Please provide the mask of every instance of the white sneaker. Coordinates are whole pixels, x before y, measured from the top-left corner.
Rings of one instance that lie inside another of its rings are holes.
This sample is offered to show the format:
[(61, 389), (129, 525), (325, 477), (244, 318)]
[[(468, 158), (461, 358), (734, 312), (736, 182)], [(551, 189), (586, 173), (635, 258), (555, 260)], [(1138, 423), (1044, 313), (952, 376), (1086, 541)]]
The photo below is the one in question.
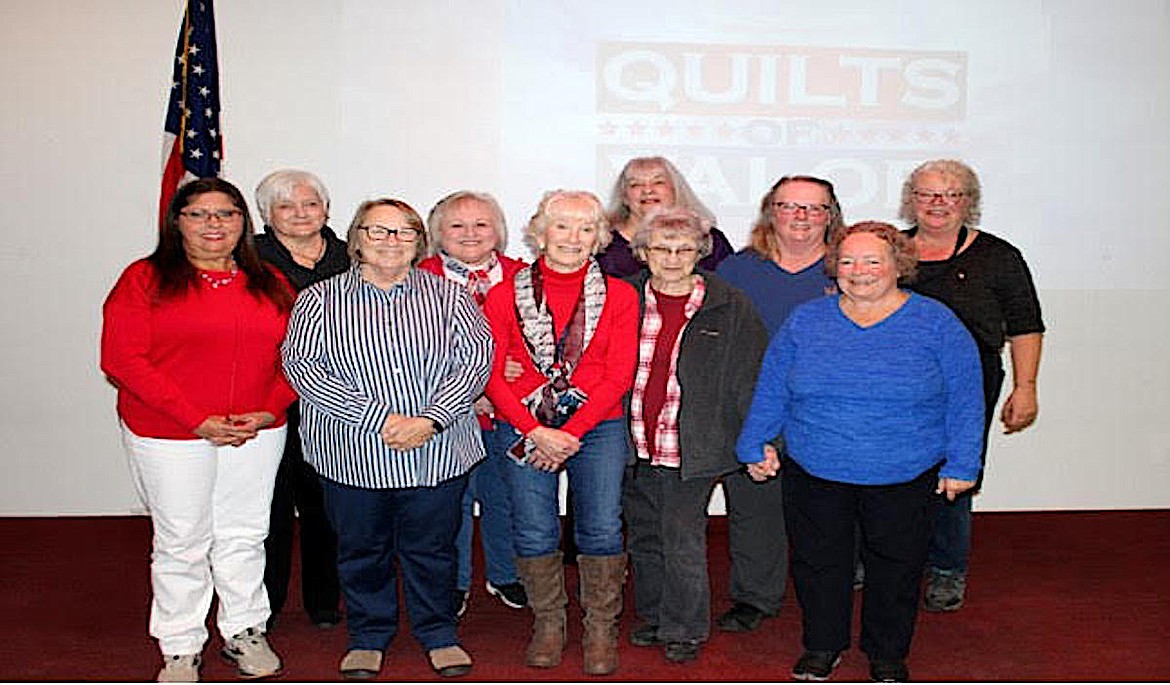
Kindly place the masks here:
[(226, 640), (220, 655), (236, 665), (240, 677), (247, 679), (265, 678), (279, 673), (282, 667), (282, 662), (269, 645), (260, 625), (248, 629)]
[(157, 682), (199, 682), (199, 669), (201, 665), (201, 654), (190, 654), (188, 655), (164, 655), (164, 667), (158, 672)]

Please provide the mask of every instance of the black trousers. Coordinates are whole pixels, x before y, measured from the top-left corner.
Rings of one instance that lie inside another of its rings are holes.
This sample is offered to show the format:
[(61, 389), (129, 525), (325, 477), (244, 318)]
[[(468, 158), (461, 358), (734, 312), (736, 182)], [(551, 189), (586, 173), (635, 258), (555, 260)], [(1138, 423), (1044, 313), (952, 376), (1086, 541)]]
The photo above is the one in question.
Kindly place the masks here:
[(295, 402), (288, 412), (288, 431), (282, 459), (277, 473), (271, 510), (269, 534), (265, 542), (266, 564), (264, 580), (270, 601), (272, 616), (277, 616), (285, 605), (289, 589), (296, 517), (293, 512), (300, 513), (301, 589), (304, 608), (313, 621), (325, 613), (338, 611), (340, 593), (336, 558), (337, 540), (325, 514), (322, 490), (318, 475), (312, 467), (304, 461), (299, 432), (299, 407)]
[(792, 545), (792, 570), (797, 596), (803, 611), (803, 643), (805, 650), (840, 651), (849, 648), (852, 611), (855, 534), (861, 533), (861, 556), (866, 572), (862, 601), (861, 649), (873, 660), (903, 660), (908, 655), (916, 621), (923, 568), (937, 504), (933, 494), (938, 478), (938, 467), (932, 468), (909, 482), (883, 486), (863, 486), (824, 480), (811, 475), (787, 457), (782, 464), (781, 476), (784, 492), (785, 519)]
[(678, 469), (651, 466), (648, 461), (640, 460), (636, 465), (627, 467), (624, 482), (623, 507), (627, 527), (629, 555), (633, 569), (633, 582), (636, 613), (644, 622), (658, 627), (658, 636), (665, 641), (707, 640), (710, 633), (710, 588), (707, 564), (707, 505), (716, 481), (716, 477), (700, 477), (683, 480)]
[(774, 615), (779, 611), (786, 586), (789, 570), (788, 542), (784, 520), (783, 490), (779, 478), (756, 483), (742, 469), (723, 478), (728, 519), (731, 566), (729, 593), (732, 601), (751, 605), (769, 615)]

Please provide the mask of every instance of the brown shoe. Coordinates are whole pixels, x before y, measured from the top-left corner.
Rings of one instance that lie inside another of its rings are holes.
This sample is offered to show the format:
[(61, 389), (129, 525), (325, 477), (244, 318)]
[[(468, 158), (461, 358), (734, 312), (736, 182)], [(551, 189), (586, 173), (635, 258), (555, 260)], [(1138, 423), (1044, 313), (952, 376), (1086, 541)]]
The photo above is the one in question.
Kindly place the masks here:
[(377, 676), (382, 667), (383, 655), (382, 651), (376, 650), (355, 649), (347, 652), (340, 663), (339, 670), (342, 676), (347, 679), (357, 679), (362, 680), (371, 679)]
[(618, 666), (618, 620), (622, 607), (622, 588), (625, 575), (626, 554), (597, 556), (579, 555), (578, 560), (584, 630), (582, 639), (584, 672), (590, 675), (607, 675), (616, 671)]
[(551, 668), (560, 664), (565, 646), (566, 612), (567, 599), (564, 583), (564, 566), (562, 552), (558, 551), (553, 554), (540, 557), (515, 559), (515, 565), (524, 585), (529, 605), (534, 611), (533, 635), (526, 651), (526, 664), (531, 667)]
[(456, 677), (465, 675), (472, 670), (472, 660), (469, 654), (459, 645), (450, 646), (433, 649), (428, 652), (428, 656), (432, 669), (439, 675), (443, 677)]

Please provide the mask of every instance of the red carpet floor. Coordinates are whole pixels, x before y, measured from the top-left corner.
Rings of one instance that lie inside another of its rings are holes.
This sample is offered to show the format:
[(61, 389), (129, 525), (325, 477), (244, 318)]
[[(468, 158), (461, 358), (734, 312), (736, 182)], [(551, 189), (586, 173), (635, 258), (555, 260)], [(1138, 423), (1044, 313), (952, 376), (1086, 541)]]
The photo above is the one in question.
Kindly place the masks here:
[[(1170, 515), (1170, 511), (980, 514), (975, 519), (975, 549), (967, 607), (952, 615), (921, 614), (909, 664), (915, 680), (1021, 681), (1170, 680)], [(146, 634), (149, 602), (149, 521), (143, 518), (0, 518), (0, 681), (61, 680), (143, 681), (153, 679), (159, 664), (156, 648)], [(629, 588), (622, 628), (621, 669), (610, 681), (785, 681), (800, 650), (799, 615), (791, 590), (780, 616), (765, 621), (755, 634), (715, 633), (697, 661), (686, 665), (666, 664), (658, 648), (634, 648), (625, 641), (634, 619)], [(560, 668), (544, 671), (521, 665), (530, 623), (528, 613), (507, 609), (485, 594), (477, 573), (476, 588), (460, 636), (477, 663), (468, 681), (579, 681), (587, 678), (581, 674), (579, 609), (570, 605), (570, 647)], [(336, 666), (346, 644), (343, 627), (324, 632), (311, 626), (294, 597), (270, 639), (286, 663), (285, 681), (337, 680)], [(389, 653), (380, 679), (399, 681), (437, 680), (404, 623)], [(726, 526), (723, 518), (712, 518), (710, 552), (715, 612), (726, 608)], [(234, 670), (217, 658), (218, 637), (207, 648), (203, 675), (208, 680), (235, 680)], [(867, 676), (865, 657), (855, 648), (847, 653), (834, 681), (864, 680)], [(570, 595), (574, 594), (575, 572), (569, 571)]]

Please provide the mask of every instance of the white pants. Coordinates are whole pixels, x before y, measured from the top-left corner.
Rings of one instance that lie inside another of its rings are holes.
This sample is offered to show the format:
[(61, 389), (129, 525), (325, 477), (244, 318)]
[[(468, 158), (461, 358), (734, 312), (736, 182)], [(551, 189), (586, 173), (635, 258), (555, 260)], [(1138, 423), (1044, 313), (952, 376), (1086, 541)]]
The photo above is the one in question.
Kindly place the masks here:
[(263, 581), (266, 541), (274, 483), (285, 440), (286, 427), (264, 430), (240, 447), (218, 447), (205, 440), (178, 440), (143, 438), (122, 426), (123, 440), (137, 493), (150, 512), (153, 526), (151, 576), (153, 592), (150, 631), (165, 655), (201, 653), (208, 636), (205, 624), (214, 590), (219, 596), (217, 627), (225, 638), (266, 622), (271, 612)]

